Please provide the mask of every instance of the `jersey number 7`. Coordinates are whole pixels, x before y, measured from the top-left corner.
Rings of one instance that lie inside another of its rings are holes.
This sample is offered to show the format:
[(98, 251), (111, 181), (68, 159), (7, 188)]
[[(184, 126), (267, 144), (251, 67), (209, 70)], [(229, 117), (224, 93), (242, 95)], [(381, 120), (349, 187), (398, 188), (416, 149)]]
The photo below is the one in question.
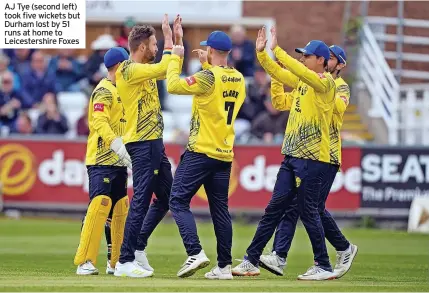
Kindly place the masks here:
[(226, 101), (225, 104), (225, 111), (227, 111), (227, 125), (231, 125), (232, 121), (233, 114), (234, 110), (235, 102), (230, 102)]

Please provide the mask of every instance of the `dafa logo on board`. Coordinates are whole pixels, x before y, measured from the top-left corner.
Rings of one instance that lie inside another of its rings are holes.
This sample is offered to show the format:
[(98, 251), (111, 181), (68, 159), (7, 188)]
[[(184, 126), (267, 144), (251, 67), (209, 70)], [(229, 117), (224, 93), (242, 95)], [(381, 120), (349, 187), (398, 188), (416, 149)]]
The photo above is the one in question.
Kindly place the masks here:
[(3, 186), (3, 193), (9, 196), (18, 196), (26, 193), (32, 188), (35, 182), (37, 174), (35, 170), (35, 159), (33, 153), (26, 147), (20, 144), (7, 144), (3, 145), (0, 145), (0, 181)]

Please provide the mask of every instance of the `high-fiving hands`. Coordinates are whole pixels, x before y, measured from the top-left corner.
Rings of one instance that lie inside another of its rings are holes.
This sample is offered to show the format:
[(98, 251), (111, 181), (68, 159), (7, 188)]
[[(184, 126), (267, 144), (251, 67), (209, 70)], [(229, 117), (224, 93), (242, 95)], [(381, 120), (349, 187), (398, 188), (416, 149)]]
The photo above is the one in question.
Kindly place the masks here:
[[(265, 48), (267, 43), (266, 29), (264, 25), (258, 32), (258, 36), (256, 42), (256, 49), (258, 52), (262, 52)], [(270, 49), (272, 50), (276, 49), (275, 48), (278, 44), (277, 40), (276, 27), (274, 26), (272, 26), (270, 30), (271, 34), (271, 42)]]
[(262, 52), (265, 49), (267, 42), (265, 27), (264, 25), (258, 32), (258, 34), (256, 42), (256, 49), (258, 52)]
[(175, 39), (175, 44), (178, 45), (183, 45), (182, 41), (183, 37), (182, 19), (180, 15), (177, 15), (174, 21), (173, 28), (174, 35)]
[(164, 44), (165, 48), (172, 48), (173, 46), (173, 35), (169, 22), (168, 18), (168, 14), (164, 14), (164, 16), (162, 22), (162, 29), (164, 37)]
[(271, 42), (270, 49), (273, 50), (277, 47), (278, 43), (277, 39), (276, 28), (275, 26), (272, 26), (270, 30), (271, 34)]

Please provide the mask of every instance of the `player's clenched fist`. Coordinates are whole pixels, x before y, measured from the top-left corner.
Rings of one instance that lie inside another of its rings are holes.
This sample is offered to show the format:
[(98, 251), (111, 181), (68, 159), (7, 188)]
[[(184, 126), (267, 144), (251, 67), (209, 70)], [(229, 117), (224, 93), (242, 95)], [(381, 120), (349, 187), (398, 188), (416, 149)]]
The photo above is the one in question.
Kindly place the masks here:
[(264, 25), (258, 32), (258, 36), (256, 42), (256, 46), (255, 46), (257, 51), (260, 52), (261, 52), (265, 49), (267, 42), (265, 27)]
[(172, 54), (179, 55), (177, 56), (183, 57), (184, 55), (184, 46), (178, 45), (174, 45), (172, 50)]

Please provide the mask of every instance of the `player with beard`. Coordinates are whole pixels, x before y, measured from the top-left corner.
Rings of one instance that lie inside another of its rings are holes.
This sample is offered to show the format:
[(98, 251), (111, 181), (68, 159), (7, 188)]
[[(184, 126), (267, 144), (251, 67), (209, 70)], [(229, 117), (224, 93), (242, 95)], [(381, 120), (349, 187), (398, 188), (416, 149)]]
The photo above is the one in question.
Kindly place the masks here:
[[(334, 272), (336, 278), (340, 278), (348, 272), (357, 253), (358, 249), (356, 245), (350, 243), (341, 232), (330, 213), (326, 210), (325, 205), (326, 201), (335, 178), (339, 170), (341, 162), (341, 140), (340, 133), (343, 121), (343, 116), (349, 103), (350, 93), (349, 86), (339, 74), (342, 69), (346, 67), (346, 55), (343, 49), (338, 46), (334, 45), (330, 47), (330, 58), (328, 62), (328, 70), (334, 79), (336, 87), (336, 97), (334, 110), (330, 127), (330, 136), (331, 142), (330, 147), (331, 161), (338, 162), (327, 175), (322, 186), (321, 197), (320, 201), (318, 205), (318, 209), (324, 230), (326, 239), (333, 245), (336, 250), (336, 264), (334, 268)], [(272, 252), (267, 255), (261, 255), (259, 265), (276, 275), (283, 275), (283, 271), (286, 265), (286, 259), (293, 239), (298, 218), (298, 207), (294, 203), (285, 213), (276, 231)], [(275, 109), (282, 111), (290, 111), (294, 95), (296, 90), (285, 94), (283, 84), (272, 78), (271, 89), (272, 103)]]
[[(145, 251), (148, 238), (165, 215), (169, 208), (169, 198), (172, 182), (171, 165), (166, 155), (163, 140), (163, 120), (156, 82), (158, 80), (165, 79), (173, 45), (173, 35), (168, 20), (168, 15), (164, 15), (162, 27), (165, 42), (162, 60), (158, 64), (153, 64), (158, 49), (154, 27), (147, 25), (138, 25), (133, 28), (129, 36), (130, 59), (122, 63), (116, 73), (118, 91), (123, 100), (127, 122), (123, 139), (127, 150), (131, 158), (133, 169), (133, 184), (134, 192), (125, 226), (124, 237), (120, 257), (115, 269), (114, 276), (121, 276), (142, 278), (152, 276), (153, 268), (149, 265)], [(179, 20), (178, 15), (174, 24), (176, 44), (183, 45), (182, 39), (183, 33)], [(150, 202), (154, 192), (157, 197), (150, 207)]]

